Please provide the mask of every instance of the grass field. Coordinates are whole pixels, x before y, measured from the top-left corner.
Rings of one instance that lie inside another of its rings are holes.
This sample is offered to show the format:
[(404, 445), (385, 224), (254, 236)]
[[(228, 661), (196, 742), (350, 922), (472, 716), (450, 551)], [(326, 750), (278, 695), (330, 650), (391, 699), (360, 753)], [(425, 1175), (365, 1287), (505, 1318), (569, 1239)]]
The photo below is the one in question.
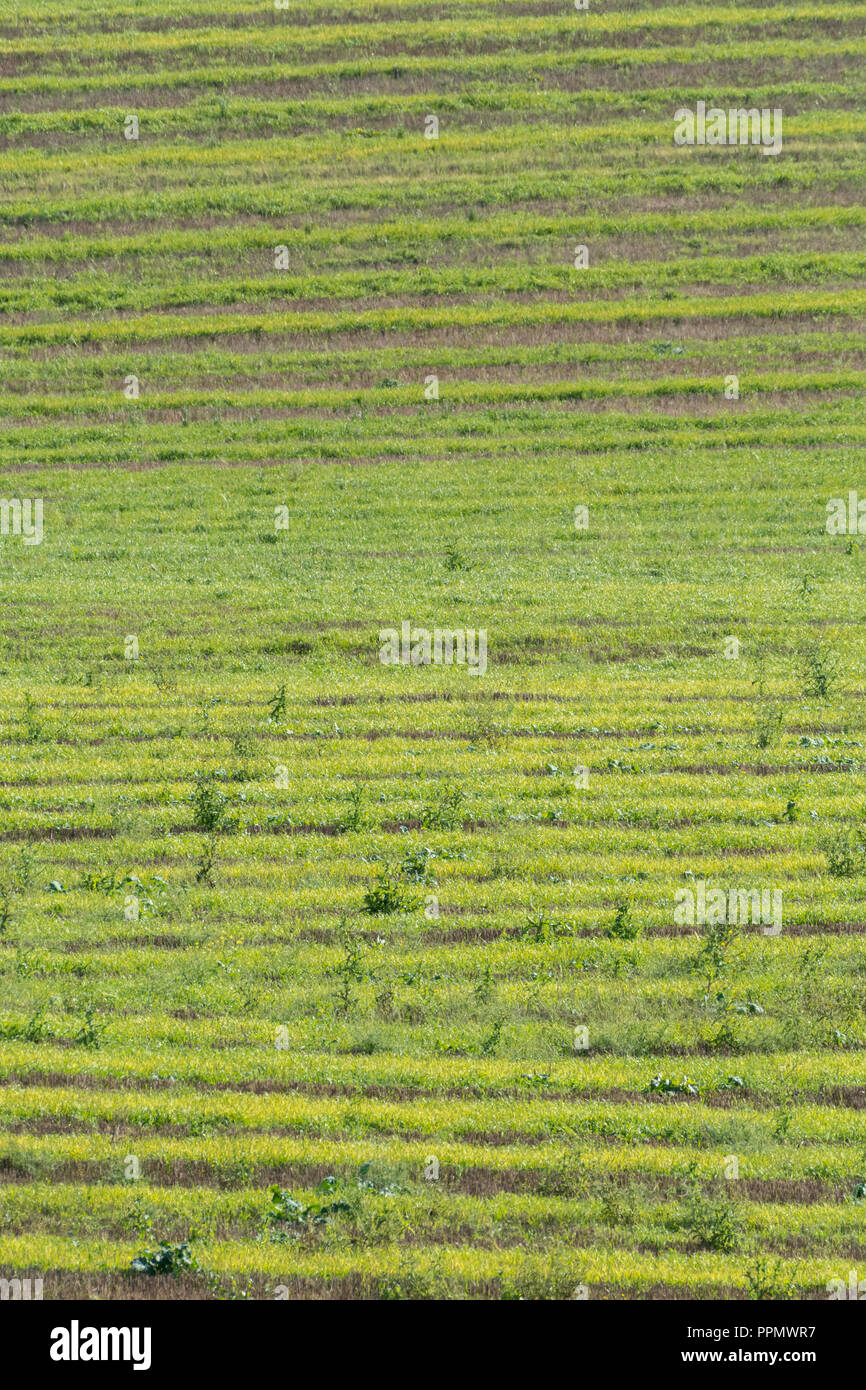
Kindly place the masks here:
[[(0, 447), (4, 498), (43, 503), (41, 540), (4, 514), (0, 659), (0, 1275), (43, 1278), (45, 1298), (827, 1299), (828, 1282), (866, 1268), (866, 544), (855, 526), (828, 530), (828, 502), (866, 489), (866, 184), (866, 10), (862, 4), (741, 4), (542, 0), (358, 0), (282, 10), (254, 0), (14, 0), (0, 21)], [(783, 111), (783, 151), (674, 143), (674, 112), (698, 104)], [(486, 663), (382, 662), (383, 632), (422, 629), (486, 634)], [(726, 895), (723, 922), (683, 916), (715, 888)], [(771, 918), (730, 911), (754, 890), (774, 905)]]

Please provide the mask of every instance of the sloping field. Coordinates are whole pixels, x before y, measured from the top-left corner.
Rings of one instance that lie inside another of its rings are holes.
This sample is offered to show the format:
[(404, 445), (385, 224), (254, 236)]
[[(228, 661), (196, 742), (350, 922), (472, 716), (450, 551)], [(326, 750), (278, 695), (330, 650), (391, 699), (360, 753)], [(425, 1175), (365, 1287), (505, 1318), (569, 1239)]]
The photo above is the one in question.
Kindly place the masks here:
[[(866, 552), (854, 492), (866, 496), (865, 10), (863, 4), (678, 4), (550, 0), (360, 0), (284, 10), (247, 0), (21, 0), (0, 23), (0, 461), (3, 471), (0, 661), (0, 1274), (42, 1277), (47, 1298), (818, 1299), (866, 1259), (866, 728)], [(675, 144), (675, 112), (698, 105), (782, 112), (782, 146)]]

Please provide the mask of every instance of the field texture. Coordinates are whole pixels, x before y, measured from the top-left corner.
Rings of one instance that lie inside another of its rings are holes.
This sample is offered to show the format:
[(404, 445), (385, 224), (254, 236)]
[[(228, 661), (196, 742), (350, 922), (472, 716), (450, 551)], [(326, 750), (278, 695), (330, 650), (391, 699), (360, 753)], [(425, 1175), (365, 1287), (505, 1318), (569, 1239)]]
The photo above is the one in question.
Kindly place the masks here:
[[(865, 5), (541, 0), (360, 0), (283, 9), (250, 0), (12, 0), (0, 18), (0, 446), (3, 506), (0, 649), (0, 1275), (42, 1277), (47, 1298), (827, 1299), (829, 1281), (866, 1273), (866, 729), (866, 548), (852, 491), (866, 493)], [(674, 112), (698, 105), (783, 112), (783, 146), (676, 144)], [(427, 651), (421, 629), (459, 635)]]

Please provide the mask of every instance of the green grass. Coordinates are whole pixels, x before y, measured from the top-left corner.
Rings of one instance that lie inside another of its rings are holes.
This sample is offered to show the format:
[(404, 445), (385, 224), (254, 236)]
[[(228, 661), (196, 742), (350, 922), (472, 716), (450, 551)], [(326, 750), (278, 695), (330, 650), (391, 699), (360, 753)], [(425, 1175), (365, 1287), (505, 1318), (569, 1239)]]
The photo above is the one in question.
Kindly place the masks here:
[[(299, 17), (248, 2), (76, 0), (61, 12), (19, 3), (0, 36), (0, 451), (4, 497), (44, 499), (43, 543), (3, 535), (0, 652), (0, 1273), (42, 1275), (45, 1297), (568, 1299), (582, 1282), (596, 1299), (826, 1298), (827, 1282), (863, 1262), (866, 816), (866, 543), (825, 530), (829, 499), (865, 496), (862, 6), (508, 6), (451, 0), (432, 17), (412, 0), (315, 4)], [(784, 109), (783, 153), (673, 145), (673, 111), (697, 102)], [(674, 918), (678, 892), (695, 884), (782, 892), (782, 931), (747, 922), (727, 941)], [(382, 666), (379, 632), (402, 624), (487, 630), (489, 668)], [(136, 1255), (188, 1239), (193, 1265), (160, 1279), (131, 1271)]]

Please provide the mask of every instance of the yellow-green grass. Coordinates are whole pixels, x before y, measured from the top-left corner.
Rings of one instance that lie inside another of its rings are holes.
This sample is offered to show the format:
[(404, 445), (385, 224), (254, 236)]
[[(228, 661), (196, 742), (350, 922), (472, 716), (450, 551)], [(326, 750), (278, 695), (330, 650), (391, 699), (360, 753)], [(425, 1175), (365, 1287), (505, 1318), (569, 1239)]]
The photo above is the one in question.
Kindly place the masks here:
[[(863, 538), (826, 530), (827, 501), (864, 494), (863, 8), (854, 4), (554, 7), (451, 0), (432, 17), (413, 0), (313, 3), (300, 18), (251, 1), (74, 0), (60, 12), (23, 0), (0, 35), (1, 458), (4, 497), (44, 499), (42, 543), (2, 535), (0, 679), (0, 1273), (44, 1275), (46, 1296), (563, 1298), (585, 1283), (594, 1298), (826, 1297), (827, 1283), (862, 1262), (866, 1126)], [(783, 109), (783, 153), (674, 145), (674, 110), (697, 103)], [(412, 625), (487, 630), (488, 670), (382, 665), (380, 630)], [(780, 930), (752, 919), (730, 936), (676, 918), (677, 895), (698, 885), (782, 893)], [(196, 1266), (172, 1281), (132, 1275), (131, 1260), (164, 1240), (190, 1244)], [(324, 1222), (291, 1219), (280, 1192), (307, 1207), (342, 1199)], [(371, 912), (382, 877), (400, 888), (389, 912)]]

